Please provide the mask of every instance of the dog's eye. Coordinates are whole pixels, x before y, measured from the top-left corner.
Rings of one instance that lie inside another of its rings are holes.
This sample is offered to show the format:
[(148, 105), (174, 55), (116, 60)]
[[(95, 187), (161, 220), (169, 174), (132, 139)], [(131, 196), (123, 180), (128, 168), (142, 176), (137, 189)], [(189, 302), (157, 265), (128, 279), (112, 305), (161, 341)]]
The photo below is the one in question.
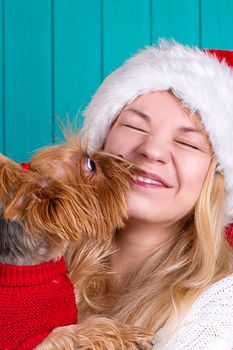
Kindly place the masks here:
[(87, 158), (86, 162), (86, 166), (87, 170), (92, 171), (92, 172), (96, 171), (96, 167), (95, 163), (91, 158)]

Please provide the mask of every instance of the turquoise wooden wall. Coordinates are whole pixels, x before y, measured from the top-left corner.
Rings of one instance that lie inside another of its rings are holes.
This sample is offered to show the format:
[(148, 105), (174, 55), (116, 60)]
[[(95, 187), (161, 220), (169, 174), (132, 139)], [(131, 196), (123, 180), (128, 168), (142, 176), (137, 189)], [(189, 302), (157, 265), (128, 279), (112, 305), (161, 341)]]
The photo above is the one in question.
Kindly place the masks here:
[(0, 147), (0, 151), (19, 161), (28, 159), (32, 151), (48, 143), (56, 142), (61, 135), (56, 122), (56, 115), (64, 119), (67, 112), (72, 118), (83, 108), (105, 76), (120, 64), (133, 53), (147, 44), (156, 43), (159, 37), (173, 38), (184, 43), (193, 44), (200, 47), (233, 49), (233, 0), (227, 0), (40, 0), (0, 0)]

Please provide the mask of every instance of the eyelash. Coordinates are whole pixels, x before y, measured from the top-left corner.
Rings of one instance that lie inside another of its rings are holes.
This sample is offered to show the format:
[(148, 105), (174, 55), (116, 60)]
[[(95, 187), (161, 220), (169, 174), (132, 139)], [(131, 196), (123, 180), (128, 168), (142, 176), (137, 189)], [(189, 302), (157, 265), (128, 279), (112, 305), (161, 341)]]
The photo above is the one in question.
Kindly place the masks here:
[(193, 145), (183, 142), (179, 141), (174, 141), (185, 146), (198, 150), (201, 150), (199, 148)]
[(144, 130), (139, 128), (126, 124), (122, 124), (123, 126), (136, 130), (143, 132), (147, 132)]
[[(193, 149), (200, 150), (199, 148), (193, 145), (183, 142), (179, 141), (174, 141), (185, 146), (189, 147)], [(143, 132), (147, 132), (144, 130), (139, 128), (126, 124), (122, 124), (123, 126), (136, 130)]]

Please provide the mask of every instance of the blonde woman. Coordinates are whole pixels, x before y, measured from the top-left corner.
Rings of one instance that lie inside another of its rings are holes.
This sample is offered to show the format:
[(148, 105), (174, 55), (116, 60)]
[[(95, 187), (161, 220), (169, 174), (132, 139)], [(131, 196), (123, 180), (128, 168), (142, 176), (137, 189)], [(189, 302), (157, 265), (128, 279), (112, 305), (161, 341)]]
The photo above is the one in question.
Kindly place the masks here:
[(84, 113), (84, 132), (87, 136), (90, 153), (97, 149), (103, 148), (107, 151), (121, 156), (134, 164), (135, 170), (128, 198), (128, 219), (124, 228), (115, 234), (116, 250), (108, 260), (114, 273), (108, 275), (104, 288), (97, 292), (92, 299), (88, 296), (91, 310), (123, 322), (151, 329), (155, 332), (153, 349), (174, 350), (214, 350), (233, 350), (233, 269), (232, 250), (225, 239), (224, 230), (233, 220), (233, 71), (230, 66), (233, 61), (233, 53), (221, 51), (210, 52), (162, 40), (158, 46), (148, 47), (135, 55), (104, 80)]

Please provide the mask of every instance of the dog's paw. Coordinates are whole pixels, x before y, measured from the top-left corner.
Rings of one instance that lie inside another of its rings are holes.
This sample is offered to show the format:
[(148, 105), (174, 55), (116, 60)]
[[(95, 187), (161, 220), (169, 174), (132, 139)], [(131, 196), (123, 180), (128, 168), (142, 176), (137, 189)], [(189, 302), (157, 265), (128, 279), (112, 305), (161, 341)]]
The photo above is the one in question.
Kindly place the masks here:
[(87, 319), (79, 325), (79, 335), (83, 341), (81, 343), (79, 340), (78, 349), (83, 350), (152, 350), (152, 340), (154, 336), (154, 332), (148, 331), (141, 328), (130, 325), (123, 324), (107, 318), (101, 317), (92, 317)]
[(143, 329), (143, 328), (130, 325), (123, 324), (121, 323), (117, 323), (117, 327), (119, 332), (120, 338), (123, 343), (122, 349), (120, 346), (119, 350), (123, 349), (126, 350), (151, 350), (153, 345), (152, 342), (153, 337), (154, 339), (154, 332), (152, 332), (148, 330)]
[(77, 325), (56, 328), (51, 333), (35, 350), (152, 350), (152, 341), (154, 333), (135, 326), (123, 324), (104, 317), (91, 317)]
[(72, 326), (67, 326), (55, 328), (35, 349), (36, 350), (76, 350), (76, 341), (78, 332), (77, 328), (79, 327), (76, 325), (70, 325)]

